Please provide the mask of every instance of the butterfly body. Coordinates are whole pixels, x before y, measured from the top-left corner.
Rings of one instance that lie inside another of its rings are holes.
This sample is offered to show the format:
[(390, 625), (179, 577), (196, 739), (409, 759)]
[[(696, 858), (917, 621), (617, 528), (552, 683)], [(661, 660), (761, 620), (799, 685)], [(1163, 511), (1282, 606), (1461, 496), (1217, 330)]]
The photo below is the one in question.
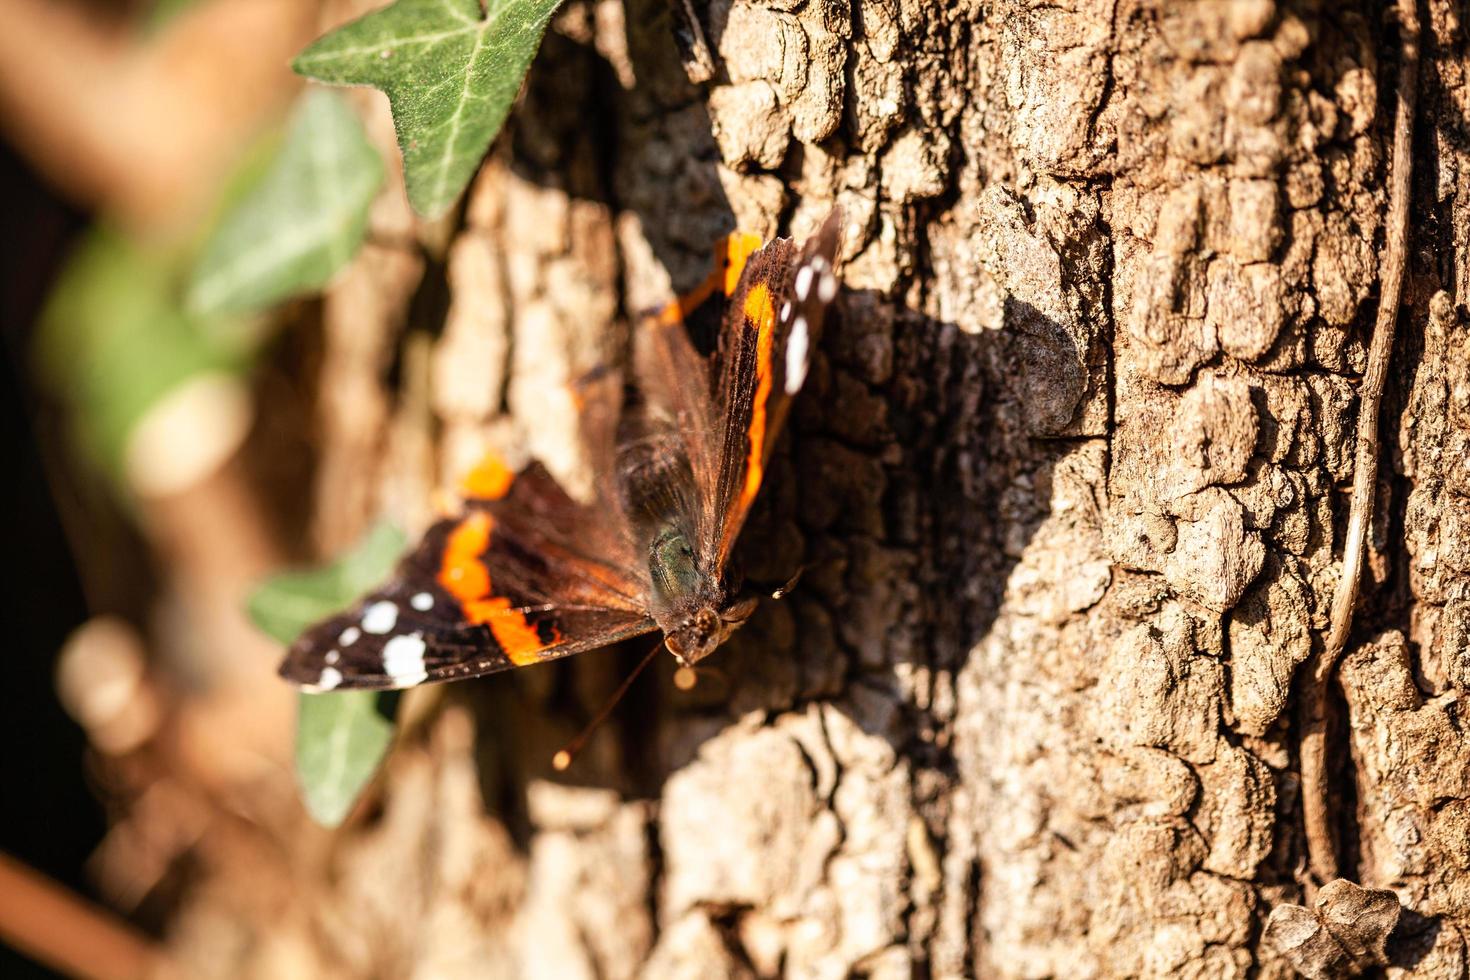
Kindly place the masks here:
[[(684, 665), (694, 664), (716, 650), (755, 610), (758, 599), (745, 593), (732, 551), (762, 482), (771, 450), (807, 369), (828, 306), (838, 291), (835, 270), (839, 216), (834, 213), (800, 249), (784, 238), (763, 245), (751, 236), (732, 235), (721, 243), (715, 270), (700, 288), (647, 318), (636, 337), (632, 391), (612, 372), (596, 372), (573, 387), (599, 492), (594, 503), (576, 501), (537, 463), (516, 475), (491, 455), (467, 478), (465, 512), (432, 526), (390, 579), (353, 607), (308, 629), (289, 649), (280, 673), (306, 689), (391, 688), (470, 677), (566, 656), (659, 629), (670, 652)], [(704, 356), (690, 343), (685, 320), (711, 306), (719, 311), (717, 349)]]
[(667, 648), (684, 664), (693, 664), (709, 654), (756, 609), (754, 597), (739, 597), (740, 577), (731, 562), (721, 562), (700, 548), (698, 496), (687, 491), (695, 484), (691, 466), (678, 439), (663, 437), (623, 441), (618, 464), (619, 495), (625, 520), (638, 541), (638, 552), (645, 557), (647, 576), (646, 604), (651, 617), (665, 636)]

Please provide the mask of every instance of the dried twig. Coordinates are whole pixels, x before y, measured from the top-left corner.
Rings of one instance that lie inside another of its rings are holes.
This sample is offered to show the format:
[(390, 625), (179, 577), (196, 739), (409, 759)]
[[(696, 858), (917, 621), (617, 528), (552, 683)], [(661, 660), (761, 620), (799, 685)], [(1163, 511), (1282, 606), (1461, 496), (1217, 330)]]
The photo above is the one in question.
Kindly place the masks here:
[(284, 65), (313, 36), (316, 5), (290, 0), (231, 0), (195, 5), (155, 31), (124, 30), (85, 5), (53, 3), (48, 0), (10, 0), (4, 6), (5, 28), (0, 34), (0, 124), (8, 141), (66, 195), (152, 232), (186, 229), (213, 205), (222, 172), (296, 93), (300, 81)]
[(136, 978), (156, 974), (164, 962), (159, 951), (152, 943), (112, 916), (12, 858), (0, 854), (0, 935), (44, 964), (79, 978)]
[(1331, 608), (1330, 630), (1323, 647), (1311, 667), (1302, 696), (1300, 760), (1304, 816), (1310, 869), (1317, 880), (1324, 883), (1338, 876), (1335, 841), (1330, 819), (1325, 755), (1326, 691), (1346, 644), (1358, 591), (1366, 536), (1373, 506), (1377, 478), (1379, 410), (1393, 343), (1407, 257), (1408, 215), (1411, 188), (1413, 123), (1418, 80), (1419, 24), (1415, 0), (1397, 0), (1401, 50), (1392, 151), (1385, 255), (1380, 276), (1380, 300), (1368, 357), (1367, 369), (1360, 389), (1353, 482), (1342, 570)]

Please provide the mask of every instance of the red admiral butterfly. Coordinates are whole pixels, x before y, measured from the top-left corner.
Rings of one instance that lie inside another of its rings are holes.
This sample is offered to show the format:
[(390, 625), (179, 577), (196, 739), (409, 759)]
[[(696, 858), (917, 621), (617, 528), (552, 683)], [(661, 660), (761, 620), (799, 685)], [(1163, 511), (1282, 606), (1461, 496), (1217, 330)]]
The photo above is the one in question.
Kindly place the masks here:
[[(589, 507), (571, 498), (538, 463), (515, 475), (492, 455), (467, 479), (464, 513), (432, 526), (387, 583), (347, 611), (308, 628), (289, 649), (280, 673), (310, 690), (398, 688), (471, 677), (558, 658), (660, 629), (670, 652), (686, 667), (704, 659), (754, 612), (757, 597), (744, 594), (730, 554), (761, 486), (773, 445), (805, 377), (827, 308), (839, 291), (835, 268), (840, 216), (834, 212), (799, 250), (788, 238), (762, 245), (756, 236), (734, 234), (719, 243), (715, 270), (699, 288), (645, 319), (635, 346), (635, 387), (626, 406), (622, 382), (611, 372), (596, 372), (574, 387), (601, 500)], [(708, 357), (696, 352), (687, 324), (713, 307), (719, 314), (717, 344)]]

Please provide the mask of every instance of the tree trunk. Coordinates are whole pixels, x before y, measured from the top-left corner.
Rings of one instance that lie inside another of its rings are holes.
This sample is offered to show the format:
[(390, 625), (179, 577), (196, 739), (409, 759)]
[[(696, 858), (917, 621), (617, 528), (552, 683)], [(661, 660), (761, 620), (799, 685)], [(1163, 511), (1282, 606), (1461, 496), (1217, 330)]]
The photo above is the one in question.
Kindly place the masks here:
[[(205, 880), (174, 925), (174, 947), (194, 975), (270, 974), (286, 961), (344, 973), (577, 977), (1286, 975), (1368, 962), (1392, 922), (1326, 905), (1327, 932), (1265, 929), (1273, 907), (1311, 906), (1299, 771), (1301, 666), (1321, 647), (1341, 563), (1358, 409), (1382, 262), (1399, 32), (1380, 4), (1086, 1), (1060, 7), (993, 0), (714, 0), (694, 5), (717, 71), (709, 85), (691, 83), (664, 0), (602, 0), (562, 12), (438, 267), (393, 244), (392, 217), (326, 302), (318, 537), (340, 545), (380, 506), (423, 522), (432, 482), (447, 483), (487, 443), (537, 456), (572, 485), (584, 482), (564, 380), (625, 355), (631, 315), (702, 276), (713, 239), (736, 225), (765, 235), (809, 232), (833, 204), (845, 210), (844, 292), (742, 548), (749, 578), (779, 582), (807, 563), (795, 595), (764, 607), (691, 694), (646, 677), (569, 773), (553, 776), (550, 756), (594, 711), (636, 653), (594, 655), (409, 700), (410, 725), (378, 791), (380, 808), (330, 838), (291, 826), (276, 887), (243, 898), (223, 873)], [(1424, 0), (1408, 278), (1382, 415), (1378, 493), (1355, 628), (1327, 702), (1330, 809), (1342, 876), (1394, 892), (1404, 908), (1385, 952), (1395, 972), (1462, 978), (1470, 918), (1470, 748), (1457, 695), (1470, 681), (1470, 168), (1462, 4)], [(431, 342), (397, 338), (447, 302), (447, 327)], [(237, 957), (207, 940), (229, 916)], [(396, 394), (384, 368), (405, 349)]]

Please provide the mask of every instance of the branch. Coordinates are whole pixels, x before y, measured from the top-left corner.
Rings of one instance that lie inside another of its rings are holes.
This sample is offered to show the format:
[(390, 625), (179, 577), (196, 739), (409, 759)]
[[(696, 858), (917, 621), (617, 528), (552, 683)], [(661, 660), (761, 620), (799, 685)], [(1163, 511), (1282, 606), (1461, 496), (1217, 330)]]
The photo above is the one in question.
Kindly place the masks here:
[(3, 5), (5, 30), (0, 31), (0, 127), (8, 141), (65, 195), (149, 229), (184, 227), (210, 206), (219, 180), (251, 138), (295, 93), (299, 85), (284, 64), (311, 37), (316, 5), (287, 0), (228, 0), (198, 5), (179, 15), (157, 34), (142, 37), (102, 23), (82, 5), (39, 0), (9, 0)]
[(1324, 883), (1338, 877), (1335, 842), (1330, 819), (1325, 755), (1326, 691), (1347, 642), (1360, 581), (1365, 541), (1373, 509), (1379, 451), (1379, 409), (1392, 350), (1408, 250), (1408, 214), (1411, 189), (1412, 141), (1419, 58), (1419, 23), (1415, 0), (1398, 0), (1401, 52), (1392, 152), (1385, 254), (1380, 276), (1380, 300), (1359, 400), (1353, 482), (1342, 570), (1331, 608), (1330, 629), (1322, 651), (1314, 661), (1303, 693), (1300, 756), (1305, 827), (1310, 868), (1317, 880)]
[(10, 857), (0, 854), (0, 935), (45, 965), (76, 977), (127, 980), (153, 975), (164, 965), (160, 952), (145, 938), (100, 909)]

